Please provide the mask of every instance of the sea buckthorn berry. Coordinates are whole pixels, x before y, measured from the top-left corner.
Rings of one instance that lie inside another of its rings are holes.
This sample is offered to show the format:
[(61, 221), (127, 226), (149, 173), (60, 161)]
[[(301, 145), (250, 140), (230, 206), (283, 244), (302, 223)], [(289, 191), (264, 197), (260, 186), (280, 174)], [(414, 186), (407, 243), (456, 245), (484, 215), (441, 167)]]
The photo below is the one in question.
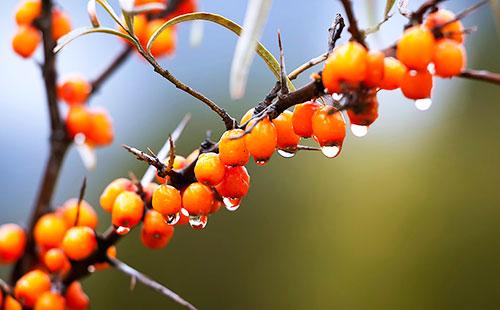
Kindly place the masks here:
[(378, 102), (375, 91), (371, 92), (363, 101), (359, 101), (358, 103), (347, 110), (347, 113), (351, 124), (362, 126), (368, 126), (372, 124), (378, 117)]
[(111, 118), (107, 112), (103, 109), (99, 109), (91, 112), (90, 117), (90, 125), (89, 129), (85, 133), (86, 137), (89, 144), (99, 146), (111, 144), (113, 140), (114, 136), (112, 122)]
[(52, 18), (52, 35), (53, 39), (57, 41), (60, 38), (71, 31), (71, 24), (69, 16), (65, 13), (57, 9), (53, 11)]
[(34, 310), (64, 310), (65, 308), (65, 301), (64, 297), (59, 294), (59, 293), (47, 291), (42, 294), (37, 300), (35, 305)]
[(79, 282), (75, 281), (70, 284), (67, 289), (65, 295), (66, 302), (66, 306), (71, 310), (84, 310), (88, 308), (89, 304), (89, 299), (83, 290)]
[(17, 300), (21, 301), (25, 307), (33, 307), (40, 296), (45, 292), (49, 291), (51, 287), (51, 282), (50, 278), (48, 274), (42, 271), (38, 270), (34, 270), (27, 273), (20, 278), (16, 283), (14, 289), (14, 294)]
[(175, 11), (167, 17), (167, 20), (175, 17), (181, 15), (195, 12), (197, 8), (196, 0), (185, 0), (180, 2)]
[(28, 58), (31, 57), (37, 48), (41, 40), (41, 36), (38, 30), (33, 27), (29, 26), (21, 26), (17, 31), (13, 38), (12, 43), (13, 50), (19, 55), (24, 58)]
[(34, 230), (34, 237), (37, 244), (43, 249), (48, 249), (58, 247), (60, 246), (66, 233), (68, 227), (64, 219), (60, 216), (54, 213), (49, 213), (44, 215), (39, 219), (35, 225)]
[(234, 199), (240, 199), (244, 197), (248, 192), (250, 185), (250, 177), (247, 170), (244, 166), (232, 167), (227, 166), (225, 174), (223, 181), (215, 187), (217, 191), (222, 197)]
[(19, 25), (31, 25), (36, 18), (41, 14), (41, 0), (27, 0), (20, 3), (16, 11), (15, 15), (16, 23)]
[(417, 71), (409, 70), (405, 75), (402, 81), (401, 86), (401, 90), (406, 98), (417, 100), (422, 99), (429, 98), (431, 95), (432, 85), (433, 87), (432, 75), (427, 71)]
[(200, 155), (195, 166), (194, 171), (197, 181), (202, 183), (206, 185), (213, 186), (221, 182), (224, 177), (225, 168), (224, 164), (220, 160), (218, 154), (211, 152), (209, 153), (204, 153)]
[(184, 191), (182, 195), (182, 202), (183, 208), (187, 210), (190, 215), (205, 215), (209, 214), (214, 198), (213, 192), (209, 187), (198, 182), (194, 182), (187, 187)]
[[(442, 25), (450, 21), (455, 19), (456, 15), (452, 12), (444, 9), (440, 9), (435, 12), (429, 14), (425, 22), (425, 26), (431, 30), (438, 26)], [(449, 38), (459, 43), (463, 43), (464, 39), (463, 26), (460, 20), (457, 20), (447, 25), (440, 30), (444, 35), (448, 35)]]
[(9, 295), (10, 296), (6, 296), (4, 306), (3, 304), (3, 309), (6, 310), (21, 310), (23, 309), (21, 304), (13, 297)]
[(312, 120), (313, 134), (316, 141), (322, 146), (335, 146), (340, 147), (342, 144), (346, 134), (345, 121), (343, 117), (342, 113), (335, 111), (333, 107), (329, 106), (326, 106), (318, 110), (314, 113)]
[(435, 41), (431, 31), (425, 27), (421, 26), (413, 26), (405, 31), (397, 46), (396, 55), (398, 59), (410, 69), (419, 70), (425, 70), (431, 61), (434, 48)]
[(99, 201), (102, 208), (107, 212), (112, 212), (113, 205), (117, 196), (124, 191), (129, 190), (133, 190), (133, 185), (131, 181), (125, 178), (118, 178), (111, 182), (104, 190), (100, 197)]
[[(151, 54), (155, 57), (159, 57), (167, 55), (171, 55), (175, 50), (176, 42), (176, 32), (174, 27), (168, 27), (161, 32), (156, 38), (154, 42), (151, 47)], [(148, 39), (152, 36), (152, 34), (166, 21), (161, 19), (157, 19), (149, 22), (146, 27), (146, 35)]]
[(152, 201), (152, 205), (154, 209), (164, 216), (174, 215), (179, 212), (182, 206), (182, 200), (180, 192), (174, 186), (164, 184), (159, 186), (153, 193)]
[(310, 101), (305, 103), (299, 104), (295, 106), (292, 117), (292, 124), (294, 132), (298, 135), (304, 138), (308, 138), (312, 136), (313, 133), (312, 128), (312, 117), (316, 110), (320, 109), (323, 106), (319, 103), (314, 101)]
[(175, 225), (184, 225), (188, 223), (189, 223), (189, 213), (183, 207), (180, 212), (180, 217), (178, 221)]
[(135, 226), (140, 222), (143, 215), (144, 209), (144, 204), (140, 196), (134, 192), (124, 191), (117, 196), (114, 203), (112, 210), (112, 222), (115, 227), (121, 227), (129, 229)]
[(62, 247), (66, 255), (71, 259), (77, 261), (82, 260), (88, 257), (95, 250), (97, 246), (97, 242), (96, 238), (95, 233), (91, 228), (84, 226), (76, 226), (71, 228), (67, 231), (62, 243)]
[(58, 248), (53, 248), (49, 250), (44, 254), (43, 259), (45, 265), (49, 271), (53, 273), (62, 271), (68, 266), (69, 262), (68, 258), (67, 258), (62, 249)]
[(89, 82), (83, 78), (79, 76), (74, 76), (68, 78), (58, 86), (58, 95), (60, 99), (65, 101), (68, 105), (82, 104), (86, 102), (90, 93), (92, 88)]
[(240, 166), (244, 165), (248, 162), (250, 154), (248, 151), (245, 141), (245, 139), (241, 137), (244, 133), (244, 131), (240, 129), (233, 129), (225, 132), (221, 137), (219, 144), (219, 157), (221, 161), (224, 165), (235, 166)]
[(292, 150), (296, 149), (300, 139), (300, 136), (296, 134), (293, 128), (292, 122), (293, 114), (291, 111), (286, 110), (274, 119), (272, 121), (276, 129), (277, 133), (277, 147), (281, 149)]
[(246, 129), (251, 131), (246, 135), (244, 137), (246, 146), (249, 152), (254, 158), (255, 162), (260, 165), (265, 164), (270, 158), (273, 154), (276, 149), (277, 145), (277, 131), (273, 123), (268, 119), (270, 118), (266, 117), (260, 120), (256, 119), (251, 120), (247, 125)]
[(66, 119), (66, 125), (68, 133), (70, 137), (74, 137), (77, 133), (87, 133), (91, 126), (91, 116), (89, 112), (85, 106), (71, 106), (68, 112)]
[[(68, 227), (75, 226), (86, 226), (95, 229), (97, 225), (98, 221), (97, 214), (91, 205), (84, 200), (83, 199), (78, 207), (78, 199), (74, 198), (65, 202), (62, 207), (57, 211), (60, 212)], [(77, 219), (77, 214), (78, 216), (78, 222)]]
[(211, 207), (210, 214), (216, 213), (223, 205), (224, 207), (224, 202), (222, 200), (214, 199), (214, 201)]
[(355, 86), (366, 78), (367, 70), (367, 51), (365, 47), (359, 43), (354, 41), (350, 41), (340, 46), (334, 50), (325, 62), (325, 66), (322, 73), (323, 85), (327, 88), (330, 93), (339, 91), (338, 82), (345, 82), (350, 85)]
[(466, 63), (466, 53), (464, 48), (462, 44), (456, 42), (450, 39), (445, 39), (438, 41), (434, 50), (433, 58), (433, 62), (435, 67), (435, 74), (439, 76), (444, 78), (448, 78), (460, 74), (465, 67)]
[(144, 220), (143, 226), (141, 232), (141, 240), (143, 244), (147, 247), (151, 249), (159, 249), (164, 247), (168, 244), (172, 237), (174, 232), (174, 227), (167, 224), (162, 214), (154, 210), (149, 210), (146, 214)]
[(392, 57), (386, 57), (384, 60), (384, 72), (383, 77), (379, 85), (381, 89), (389, 90), (393, 90), (399, 88), (402, 80), (407, 70), (406, 66), (396, 59)]
[(4, 224), (0, 226), (0, 263), (11, 263), (19, 259), (23, 255), (26, 243), (26, 233), (19, 225), (15, 224)]
[[(116, 258), (117, 256), (117, 250), (115, 246), (111, 246), (107, 249), (106, 254), (108, 258)], [(102, 270), (106, 269), (110, 267), (109, 263), (105, 262), (100, 262), (102, 263), (96, 263), (94, 266), (96, 270)]]
[(384, 76), (384, 61), (385, 55), (380, 51), (369, 50), (367, 57), (367, 71), (366, 76), (364, 82), (368, 87), (378, 87)]

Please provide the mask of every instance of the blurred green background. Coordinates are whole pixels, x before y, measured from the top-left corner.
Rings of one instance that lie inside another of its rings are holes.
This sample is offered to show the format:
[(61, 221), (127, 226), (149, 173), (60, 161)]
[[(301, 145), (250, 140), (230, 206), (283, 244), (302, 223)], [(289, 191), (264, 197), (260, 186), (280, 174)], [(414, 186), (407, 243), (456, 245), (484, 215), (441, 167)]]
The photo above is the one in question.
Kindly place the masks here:
[[(177, 229), (170, 245), (160, 252), (142, 248), (136, 231), (118, 245), (118, 252), (121, 259), (165, 284), (201, 309), (498, 309), (500, 305), (500, 143), (499, 135), (500, 93), (498, 86), (466, 80), (436, 80), (432, 108), (426, 112), (420, 112), (398, 92), (380, 94), (380, 117), (364, 139), (348, 135), (342, 155), (332, 161), (317, 153), (299, 153), (293, 160), (276, 157), (265, 167), (250, 166), (252, 187), (241, 208), (235, 214), (223, 210), (211, 218), (205, 230)], [(87, 174), (89, 181), (87, 198), (100, 212), (100, 230), (108, 226), (110, 217), (98, 208), (98, 196), (106, 184), (129, 171), (141, 175), (146, 168), (119, 147), (123, 143), (157, 150), (185, 113), (192, 112), (193, 120), (177, 145), (178, 151), (185, 156), (200, 142), (206, 129), (214, 129), (214, 137), (222, 131), (222, 124), (200, 104), (167, 84), (137, 57), (133, 57), (90, 103), (108, 107), (115, 120), (116, 140), (112, 146), (98, 151), (98, 169), (86, 172), (75, 150), (71, 150), (59, 182), (55, 202), (60, 203), (77, 194), (82, 177)], [(0, 222), (25, 223), (35, 194), (47, 151), (47, 119), (42, 82), (34, 62), (20, 60), (10, 51), (10, 39), (14, 29), (11, 13), (16, 5), (14, 0), (3, 1), (0, 23), (0, 142), (3, 147), (0, 157)], [(228, 95), (228, 73), (236, 39), (225, 30), (205, 23), (203, 43), (199, 48), (190, 48), (188, 41), (190, 26), (179, 26), (178, 51), (173, 59), (162, 60), (178, 77), (204, 92), (238, 117), (262, 98), (273, 84), (273, 78), (259, 59), (254, 63), (245, 100), (231, 102)], [(326, 46), (326, 30), (335, 14), (342, 11), (337, 1), (279, 1), (275, 2), (262, 40), (276, 56), (276, 29), (282, 29), (288, 69), (292, 68), (323, 52)], [(82, 283), (92, 299), (92, 309), (179, 308), (174, 303), (139, 284), (131, 293), (128, 279), (117, 271), (107, 270), (96, 274)], [(99, 35), (82, 39), (62, 53), (59, 62), (61, 75), (80, 71), (90, 78), (97, 75), (122, 47), (114, 38)], [(491, 8), (483, 8), (465, 20), (466, 26), (477, 25), (479, 30), (467, 40), (469, 67), (500, 71), (500, 46)], [(200, 1), (203, 10), (221, 13), (241, 23), (246, 5), (245, 1)], [(370, 39), (371, 46), (383, 48), (399, 36), (404, 18), (397, 16)], [(362, 25), (367, 26), (379, 19), (383, 11), (383, 1), (354, 1)], [(61, 1), (60, 5), (69, 11), (76, 26), (86, 25), (85, 1)], [(448, 7), (456, 11), (473, 3), (469, 1), (450, 1)], [(308, 81), (306, 73), (296, 84), (300, 85)], [(5, 277), (9, 269), (2, 267), (0, 274)], [(410, 1), (413, 8), (421, 1)]]

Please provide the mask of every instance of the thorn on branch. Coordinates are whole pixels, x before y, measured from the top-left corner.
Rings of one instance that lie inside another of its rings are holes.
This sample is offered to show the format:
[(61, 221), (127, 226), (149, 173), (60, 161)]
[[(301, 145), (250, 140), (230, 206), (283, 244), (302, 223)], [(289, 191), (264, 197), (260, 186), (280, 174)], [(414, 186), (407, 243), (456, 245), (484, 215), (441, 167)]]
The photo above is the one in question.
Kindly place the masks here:
[(332, 52), (335, 47), (336, 43), (341, 37), (342, 32), (345, 26), (345, 23), (343, 17), (338, 12), (332, 24), (329, 28), (328, 30), (329, 34), (328, 43), (328, 55)]
[(169, 135), (169, 144), (170, 146), (169, 159), (167, 167), (167, 172), (169, 172), (173, 170), (175, 159), (175, 145), (171, 135), (170, 137)]
[(88, 178), (84, 177), (80, 190), (77, 205), (77, 210), (75, 218), (75, 221), (73, 226), (78, 226), (79, 218), (80, 214), (81, 204), (83, 201), (86, 190), (87, 183), (87, 179)]
[(282, 44), (281, 35), (280, 31), (278, 31), (278, 42), (280, 53), (280, 76), (281, 94), (288, 94), (289, 92), (288, 86), (287, 83), (287, 77), (284, 59), (284, 52)]

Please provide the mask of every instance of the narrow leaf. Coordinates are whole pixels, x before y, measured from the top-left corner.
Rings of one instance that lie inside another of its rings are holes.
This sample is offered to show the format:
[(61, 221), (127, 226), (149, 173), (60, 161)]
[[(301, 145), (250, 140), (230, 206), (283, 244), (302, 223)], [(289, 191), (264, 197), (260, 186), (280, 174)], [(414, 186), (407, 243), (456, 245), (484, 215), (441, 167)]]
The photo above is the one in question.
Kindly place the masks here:
[(389, 14), (395, 3), (395, 0), (386, 0), (386, 4), (384, 12), (384, 17), (387, 17)]
[(96, 0), (106, 11), (113, 19), (117, 24), (125, 30), (127, 30), (127, 29), (118, 16), (114, 10), (109, 4), (106, 0)]
[(74, 40), (82, 36), (93, 33), (106, 33), (121, 37), (129, 41), (134, 44), (136, 44), (132, 37), (126, 34), (120, 32), (114, 29), (108, 28), (81, 27), (74, 30), (60, 38), (57, 42), (57, 44), (53, 51), (57, 54), (61, 49)]
[(94, 0), (89, 0), (87, 4), (87, 11), (91, 22), (93, 26), (94, 27), (96, 28), (100, 26), (100, 23), (97, 16), (96, 7), (96, 1)]

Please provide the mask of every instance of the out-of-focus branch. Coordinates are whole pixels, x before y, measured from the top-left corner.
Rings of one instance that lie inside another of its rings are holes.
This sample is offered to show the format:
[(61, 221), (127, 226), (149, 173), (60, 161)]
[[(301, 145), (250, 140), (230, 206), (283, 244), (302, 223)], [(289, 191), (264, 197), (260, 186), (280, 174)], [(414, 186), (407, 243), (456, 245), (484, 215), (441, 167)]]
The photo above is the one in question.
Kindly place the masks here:
[(367, 47), (367, 45), (365, 41), (364, 35), (359, 28), (357, 19), (355, 17), (351, 0), (340, 0), (343, 6), (349, 23), (348, 30), (350, 32), (353, 39), (361, 44), (366, 47)]
[(484, 70), (479, 70), (465, 69), (459, 76), (459, 77), (476, 80), (488, 82), (496, 85), (500, 85), (500, 74), (498, 73), (488, 71)]

